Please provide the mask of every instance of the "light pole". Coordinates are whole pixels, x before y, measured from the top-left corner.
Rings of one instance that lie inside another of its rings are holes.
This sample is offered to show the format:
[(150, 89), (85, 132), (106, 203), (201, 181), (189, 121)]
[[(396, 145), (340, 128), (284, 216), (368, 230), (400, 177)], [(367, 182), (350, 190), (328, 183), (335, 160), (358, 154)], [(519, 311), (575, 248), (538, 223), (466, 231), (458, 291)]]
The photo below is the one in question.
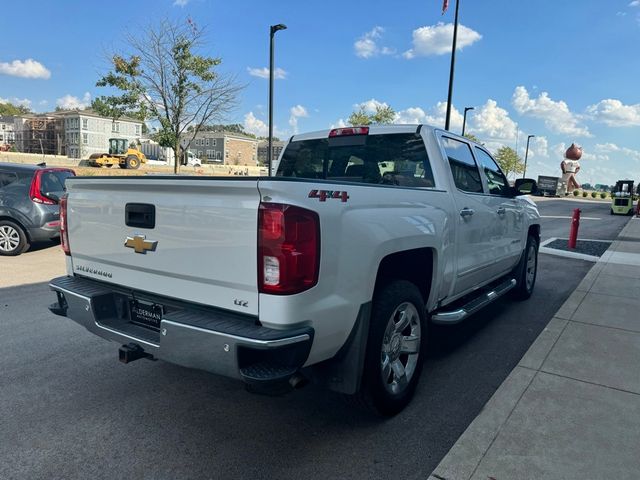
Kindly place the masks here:
[(527, 161), (528, 157), (529, 145), (530, 139), (535, 137), (535, 135), (528, 135), (527, 140), (526, 150), (525, 155), (524, 170), (523, 175), (523, 179), (525, 178), (526, 174)]
[(270, 25), (270, 52), (269, 75), (269, 97), (268, 114), (269, 118), (268, 121), (269, 125), (268, 130), (268, 153), (267, 157), (268, 163), (268, 176), (272, 176), (272, 148), (273, 126), (273, 92), (274, 70), (274, 37), (276, 32), (287, 28), (285, 24)]
[[(459, 0), (456, 0), (454, 26), (452, 48), (450, 68), (449, 82), (446, 114), (445, 123), (445, 130), (449, 131), (452, 102), (455, 63), (455, 57), (457, 40), (459, 9)], [(443, 6), (448, 4), (448, 0)], [(447, 10), (444, 7), (443, 10)]]
[(464, 136), (465, 134), (466, 120), (467, 112), (471, 110), (474, 110), (474, 107), (465, 107), (464, 110), (463, 123), (462, 130), (462, 134), (460, 135)]

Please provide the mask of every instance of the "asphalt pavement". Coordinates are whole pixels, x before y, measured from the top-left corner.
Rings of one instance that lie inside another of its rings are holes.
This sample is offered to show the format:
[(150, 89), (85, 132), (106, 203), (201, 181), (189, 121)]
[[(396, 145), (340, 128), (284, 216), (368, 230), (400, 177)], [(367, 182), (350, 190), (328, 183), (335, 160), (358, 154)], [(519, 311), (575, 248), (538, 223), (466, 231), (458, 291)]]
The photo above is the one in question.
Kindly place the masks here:
[[(141, 361), (126, 365), (117, 362), (117, 345), (95, 337), (72, 321), (50, 315), (46, 306), (54, 300), (43, 276), (63, 268), (58, 246), (8, 260), (0, 257), (0, 309), (0, 479), (146, 478), (150, 479), (265, 478), (427, 478), (518, 362), (545, 326), (586, 274), (592, 262), (540, 254), (538, 281), (532, 298), (524, 303), (504, 298), (457, 327), (435, 327), (430, 330), (429, 354), (415, 399), (403, 413), (389, 420), (374, 419), (344, 403), (337, 395), (312, 386), (282, 397), (266, 397), (247, 393), (238, 382), (160, 362)], [(541, 213), (571, 211), (570, 201), (541, 201)], [(11, 272), (22, 272), (25, 264), (38, 266), (29, 282)], [(550, 219), (544, 219), (543, 236)]]

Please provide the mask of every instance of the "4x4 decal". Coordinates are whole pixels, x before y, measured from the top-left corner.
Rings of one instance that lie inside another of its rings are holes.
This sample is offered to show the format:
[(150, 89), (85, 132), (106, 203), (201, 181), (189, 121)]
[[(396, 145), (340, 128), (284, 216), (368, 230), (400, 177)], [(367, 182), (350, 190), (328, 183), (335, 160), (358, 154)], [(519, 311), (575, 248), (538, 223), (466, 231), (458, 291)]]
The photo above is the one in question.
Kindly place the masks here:
[(347, 191), (340, 191), (320, 190), (314, 189), (309, 192), (308, 198), (318, 198), (320, 202), (324, 202), (328, 199), (340, 199), (344, 204), (350, 198)]

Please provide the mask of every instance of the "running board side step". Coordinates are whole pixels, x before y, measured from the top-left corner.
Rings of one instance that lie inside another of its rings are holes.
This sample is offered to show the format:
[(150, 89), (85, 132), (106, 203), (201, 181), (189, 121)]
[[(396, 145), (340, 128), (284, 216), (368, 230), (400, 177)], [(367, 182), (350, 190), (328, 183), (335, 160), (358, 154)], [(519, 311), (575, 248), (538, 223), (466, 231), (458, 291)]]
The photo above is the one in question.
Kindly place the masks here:
[(499, 298), (516, 286), (516, 279), (510, 279), (501, 283), (490, 291), (486, 292), (459, 308), (451, 311), (439, 311), (432, 315), (431, 319), (433, 323), (447, 325), (459, 323), (466, 318)]

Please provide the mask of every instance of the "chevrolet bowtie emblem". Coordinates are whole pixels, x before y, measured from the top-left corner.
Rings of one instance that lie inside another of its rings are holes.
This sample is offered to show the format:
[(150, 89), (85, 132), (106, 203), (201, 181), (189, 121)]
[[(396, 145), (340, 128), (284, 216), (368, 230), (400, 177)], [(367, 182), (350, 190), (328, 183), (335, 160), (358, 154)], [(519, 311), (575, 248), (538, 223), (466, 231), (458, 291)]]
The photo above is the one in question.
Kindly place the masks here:
[(147, 237), (144, 235), (135, 235), (132, 237), (127, 237), (124, 246), (129, 248), (133, 248), (136, 253), (146, 254), (147, 251), (155, 251), (158, 241), (149, 241), (145, 239)]

